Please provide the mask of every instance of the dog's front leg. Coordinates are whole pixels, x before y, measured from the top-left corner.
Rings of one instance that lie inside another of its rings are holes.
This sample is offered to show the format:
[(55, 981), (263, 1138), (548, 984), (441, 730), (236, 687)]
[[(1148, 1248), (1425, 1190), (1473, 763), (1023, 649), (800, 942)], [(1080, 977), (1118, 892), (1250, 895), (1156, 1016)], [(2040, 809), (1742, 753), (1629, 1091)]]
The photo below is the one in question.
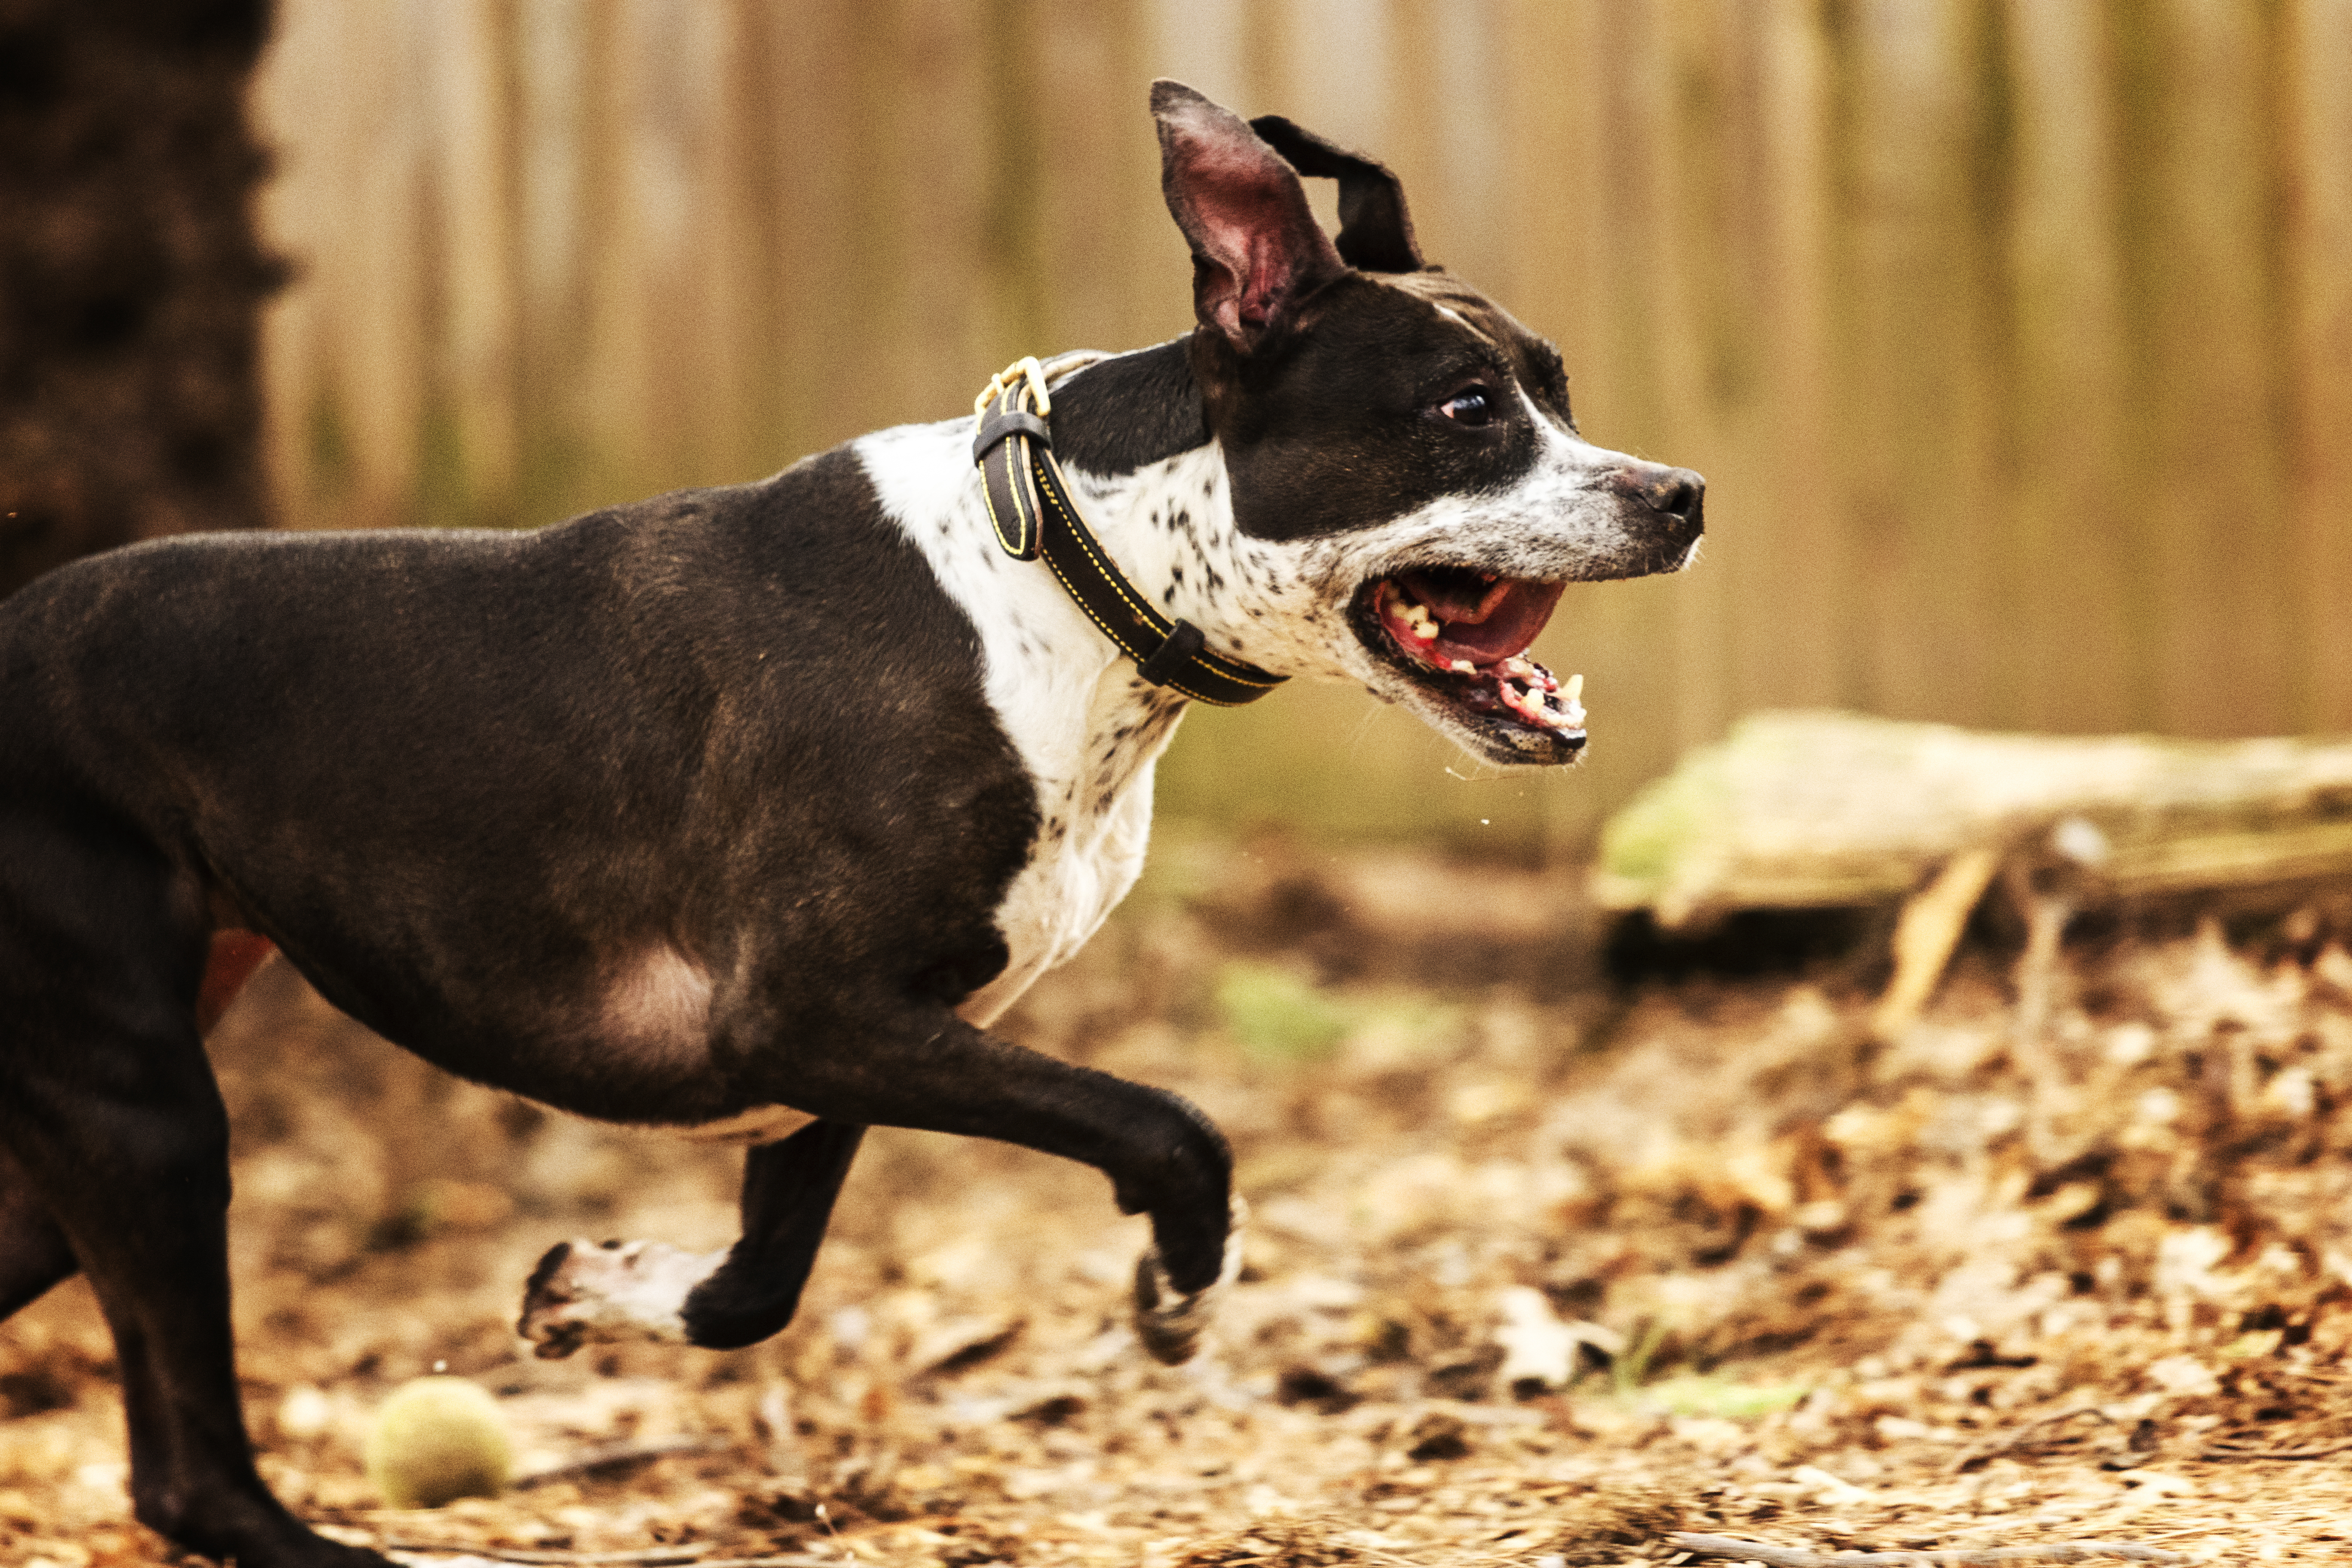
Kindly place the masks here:
[(1219, 1293), (1239, 1272), (1239, 1206), (1230, 1194), (1231, 1154), (1224, 1138), (1196, 1108), (1180, 1097), (1007, 1044), (944, 1010), (911, 1008), (865, 1036), (865, 1050), (798, 1059), (780, 1099), (830, 1119), (956, 1133), (1011, 1142), (1090, 1164), (1108, 1176), (1122, 1212), (1149, 1214), (1155, 1241), (1138, 1268), (1136, 1327), (1148, 1352), (1165, 1363), (1181, 1363), (1193, 1354)]
[(864, 1048), (833, 1057), (810, 1050), (773, 1081), (775, 1098), (822, 1118), (783, 1142), (756, 1149), (746, 1164), (743, 1238), (728, 1251), (693, 1255), (657, 1242), (564, 1243), (547, 1255), (529, 1284), (520, 1328), (544, 1358), (566, 1355), (584, 1342), (652, 1339), (732, 1349), (779, 1331), (792, 1317), (843, 1178), (866, 1125), (888, 1125), (996, 1139), (1076, 1160), (1106, 1173), (1122, 1212), (1150, 1214), (1155, 1242), (1139, 1264), (1136, 1290), (1138, 1335), (1155, 1358), (1174, 1364), (1193, 1354), (1220, 1291), (1239, 1271), (1239, 1204), (1230, 1194), (1231, 1152), (1216, 1129), (1183, 1099), (1008, 1045), (942, 1010), (919, 1009), (882, 1027), (853, 1032)]
[(648, 1339), (681, 1342), (714, 1349), (734, 1349), (758, 1342), (782, 1330), (793, 1317), (841, 1185), (865, 1131), (864, 1126), (819, 1120), (781, 1142), (756, 1147), (747, 1154), (741, 1200), (742, 1235), (730, 1250), (698, 1256), (656, 1242), (560, 1244), (544, 1257), (527, 1285), (520, 1331), (542, 1359), (561, 1358), (587, 1342)]

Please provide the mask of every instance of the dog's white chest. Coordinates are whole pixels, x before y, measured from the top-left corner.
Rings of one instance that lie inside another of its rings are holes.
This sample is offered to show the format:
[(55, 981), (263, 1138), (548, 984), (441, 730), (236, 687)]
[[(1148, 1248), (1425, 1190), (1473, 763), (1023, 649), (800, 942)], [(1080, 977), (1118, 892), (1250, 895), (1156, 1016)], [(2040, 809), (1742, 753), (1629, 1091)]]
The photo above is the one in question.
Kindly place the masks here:
[(967, 999), (957, 1011), (968, 1021), (982, 1027), (993, 1022), (1041, 973), (1076, 954), (1134, 884), (1146, 857), (1151, 804), (1150, 772), (1148, 764), (1108, 816), (1087, 822), (1083, 844), (1041, 842), (1030, 862), (1016, 878), (998, 912), (997, 922), (1013, 953), (1004, 972)]
[(968, 616), (982, 638), (987, 699), (1037, 787), (1040, 824), (1028, 862), (1016, 876), (996, 914), (1012, 955), (1006, 969), (958, 1009), (968, 1021), (983, 1026), (1000, 1016), (1043, 972), (1076, 953), (1132, 886), (1145, 859), (1150, 818), (1152, 768), (1181, 718), (1182, 700), (1145, 684), (1040, 563), (1013, 562), (996, 545), (982, 507), (970, 453), (970, 423), (957, 421), (882, 431), (856, 443), (882, 505), (922, 552), (943, 589)]

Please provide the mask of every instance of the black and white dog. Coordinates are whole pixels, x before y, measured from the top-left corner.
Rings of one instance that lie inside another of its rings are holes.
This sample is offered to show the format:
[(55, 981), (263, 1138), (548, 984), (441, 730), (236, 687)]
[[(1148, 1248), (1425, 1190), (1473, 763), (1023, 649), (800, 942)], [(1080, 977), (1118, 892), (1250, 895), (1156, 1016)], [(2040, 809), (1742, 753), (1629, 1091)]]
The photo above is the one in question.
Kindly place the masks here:
[[(1580, 704), (1525, 653), (1568, 583), (1678, 569), (1700, 540), (1700, 479), (1587, 445), (1572, 425), (1559, 356), (1475, 289), (1421, 263), (1394, 178), (1277, 118), (1250, 123), (1166, 81), (1153, 88), (1168, 202), (1193, 253), (1198, 329), (1175, 342), (994, 387), (995, 449), (1052, 456), (982, 483), (970, 420), (876, 433), (753, 485), (674, 494), (528, 534), (415, 532), (196, 537), (133, 547), (55, 572), (0, 610), (0, 1317), (79, 1268), (89, 1277), (119, 1346), (137, 1516), (181, 1545), (255, 1568), (383, 1563), (298, 1523), (258, 1480), (238, 1406), (225, 1245), (227, 1130), (201, 1033), (267, 939), (346, 1013), (453, 1072), (588, 1116), (732, 1136), (749, 1143), (740, 1243), (707, 1258), (645, 1244), (557, 1247), (530, 1283), (523, 1330), (547, 1352), (629, 1334), (737, 1347), (788, 1321), (864, 1127), (881, 1123), (1002, 1139), (1093, 1164), (1153, 1227), (1136, 1291), (1141, 1338), (1163, 1360), (1188, 1355), (1234, 1258), (1225, 1142), (1181, 1099), (1030, 1053), (985, 1031), (1024, 986), (1086, 941), (1138, 874), (1155, 764), (1188, 703), (1307, 674), (1362, 682), (1496, 763), (1562, 763), (1584, 744)], [(1299, 172), (1339, 178), (1344, 226), (1335, 247), (1308, 212)], [(1104, 573), (1087, 587), (1065, 568), (1078, 536)], [(1130, 613), (1154, 648), (1112, 641), (1110, 618)]]

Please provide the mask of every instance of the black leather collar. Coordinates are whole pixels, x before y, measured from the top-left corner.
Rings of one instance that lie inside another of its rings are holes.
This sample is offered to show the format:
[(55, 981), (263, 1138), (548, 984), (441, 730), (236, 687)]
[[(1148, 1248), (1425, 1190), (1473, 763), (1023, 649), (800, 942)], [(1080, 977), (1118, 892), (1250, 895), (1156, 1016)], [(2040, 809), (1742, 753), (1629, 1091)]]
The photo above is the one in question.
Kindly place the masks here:
[(1262, 698), (1286, 679), (1206, 650), (1202, 632), (1187, 621), (1167, 619), (1129, 582), (1082, 518), (1051, 450), (1050, 400), (1045, 369), (1030, 356), (995, 377), (975, 401), (974, 459), (982, 472), (988, 512), (999, 544), (1016, 560), (1042, 559), (1097, 627), (1132, 659), (1145, 680), (1215, 706), (1238, 706)]

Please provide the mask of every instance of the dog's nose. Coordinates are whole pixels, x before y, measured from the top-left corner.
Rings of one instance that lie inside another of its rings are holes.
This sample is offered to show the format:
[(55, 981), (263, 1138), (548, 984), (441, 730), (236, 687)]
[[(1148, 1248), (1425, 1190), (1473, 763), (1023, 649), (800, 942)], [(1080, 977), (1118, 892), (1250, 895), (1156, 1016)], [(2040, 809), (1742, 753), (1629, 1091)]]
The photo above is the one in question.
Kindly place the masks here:
[(1703, 527), (1701, 521), (1705, 483), (1703, 477), (1692, 470), (1649, 463), (1634, 463), (1618, 471), (1611, 479), (1612, 488), (1658, 513), (1696, 528)]

